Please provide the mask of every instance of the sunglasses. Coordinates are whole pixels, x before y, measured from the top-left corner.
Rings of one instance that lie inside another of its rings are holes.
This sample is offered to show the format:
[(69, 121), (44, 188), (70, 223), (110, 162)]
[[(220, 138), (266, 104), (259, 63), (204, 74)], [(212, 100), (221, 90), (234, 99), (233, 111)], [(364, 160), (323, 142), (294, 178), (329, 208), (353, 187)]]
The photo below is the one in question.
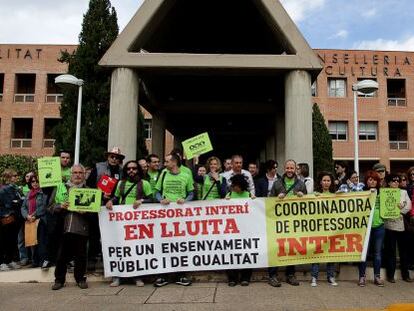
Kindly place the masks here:
[(127, 171), (132, 170), (136, 170), (139, 168), (137, 167), (127, 167)]
[(384, 173), (386, 171), (384, 170), (377, 170), (376, 172), (380, 173)]
[(398, 178), (394, 178), (393, 177), (392, 182), (400, 182), (400, 179)]
[(119, 160), (121, 158), (115, 155), (111, 155), (110, 158), (113, 159)]

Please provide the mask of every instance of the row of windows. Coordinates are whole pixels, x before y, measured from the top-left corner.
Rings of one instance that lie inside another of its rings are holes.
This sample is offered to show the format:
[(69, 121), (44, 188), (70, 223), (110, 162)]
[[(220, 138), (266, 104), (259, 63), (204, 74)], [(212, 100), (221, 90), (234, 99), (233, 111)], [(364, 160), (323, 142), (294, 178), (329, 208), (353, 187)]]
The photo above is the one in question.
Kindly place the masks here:
[[(401, 122), (390, 121), (388, 124), (389, 141), (390, 145), (390, 149), (408, 149), (408, 137), (407, 122)], [(340, 141), (344, 141), (348, 140), (348, 121), (329, 121), (328, 124), (329, 132), (332, 140)], [(378, 139), (378, 122), (368, 121), (370, 122), (359, 122), (359, 127), (358, 131), (359, 136), (359, 140), (363, 140), (374, 141)]]
[[(406, 92), (405, 79), (387, 79), (387, 90), (388, 106), (406, 106)], [(347, 78), (328, 78), (327, 82), (327, 89), (328, 97), (343, 98), (347, 97)], [(358, 97), (377, 97), (377, 91), (369, 94), (358, 92)], [(316, 82), (312, 86), (312, 96), (317, 96), (317, 87)], [(358, 77), (358, 81), (365, 80)], [(375, 81), (377, 80), (374, 78), (369, 78)]]
[[(36, 78), (36, 74), (15, 74), (14, 91), (14, 102), (34, 102), (35, 100)], [(59, 74), (47, 74), (46, 89), (46, 94), (45, 101), (50, 103), (55, 102), (61, 102), (63, 98), (61, 89), (54, 81)], [(4, 79), (4, 74), (0, 72), (0, 101), (4, 100), (3, 99)]]

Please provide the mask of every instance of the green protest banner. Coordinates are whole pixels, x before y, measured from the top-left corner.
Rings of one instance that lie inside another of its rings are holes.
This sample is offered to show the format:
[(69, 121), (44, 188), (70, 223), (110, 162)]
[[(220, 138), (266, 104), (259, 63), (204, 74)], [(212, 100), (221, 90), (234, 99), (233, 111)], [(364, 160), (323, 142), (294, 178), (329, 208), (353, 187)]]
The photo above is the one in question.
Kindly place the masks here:
[(380, 216), (385, 219), (392, 219), (399, 218), (400, 216), (400, 207), (399, 209), (401, 190), (398, 188), (381, 188), (380, 191)]
[(62, 181), (62, 174), (60, 162), (60, 157), (42, 157), (37, 160), (38, 164), (38, 173), (39, 177), (40, 187), (50, 187), (59, 185)]
[(101, 203), (102, 191), (98, 189), (80, 188), (71, 188), (69, 192), (69, 206), (68, 210), (72, 211), (83, 212), (99, 212), (101, 207)]
[(269, 266), (283, 266), (297, 264), (304, 264), (330, 262), (356, 262), (365, 260), (367, 245), (368, 245), (371, 222), (375, 204), (376, 194), (369, 191), (337, 195), (333, 194), (323, 194), (319, 196), (309, 195), (302, 197), (294, 197), (281, 199), (277, 198), (266, 198), (266, 220)]
[(188, 139), (182, 142), (183, 149), (187, 159), (191, 159), (195, 157), (196, 156), (206, 153), (212, 150), (213, 150), (209, 136), (207, 132), (206, 132), (193, 137)]

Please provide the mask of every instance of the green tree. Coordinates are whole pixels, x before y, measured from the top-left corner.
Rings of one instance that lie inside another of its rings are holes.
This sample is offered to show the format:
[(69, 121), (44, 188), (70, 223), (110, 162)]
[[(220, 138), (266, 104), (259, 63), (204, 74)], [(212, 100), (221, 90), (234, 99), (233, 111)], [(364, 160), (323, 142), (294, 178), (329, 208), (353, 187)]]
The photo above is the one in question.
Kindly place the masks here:
[[(85, 81), (83, 88), (80, 151), (80, 159), (81, 163), (88, 165), (102, 159), (103, 155), (107, 148), (109, 115), (110, 86), (111, 70), (98, 65), (98, 62), (117, 37), (119, 29), (117, 23), (117, 15), (109, 0), (90, 0), (88, 9), (84, 17), (77, 50), (72, 54), (63, 51), (60, 61), (68, 64), (68, 73), (73, 75)], [(63, 100), (60, 110), (62, 120), (53, 130), (53, 134), (56, 139), (56, 149), (74, 150), (76, 122), (78, 88), (71, 86), (63, 88)]]
[[(19, 184), (23, 183), (24, 174), (30, 171), (34, 171), (37, 169), (37, 165), (36, 158), (26, 156), (18, 155), (13, 155), (7, 154), (9, 155), (0, 155), (0, 173), (2, 174), (5, 169), (12, 168), (18, 172), (19, 176)], [(4, 180), (0, 180), (0, 184), (4, 182)]]
[(326, 128), (325, 120), (317, 104), (314, 102), (313, 109), (312, 117), (313, 137), (313, 142), (314, 176), (316, 177), (318, 172), (325, 171), (333, 172), (333, 155), (332, 142), (327, 126)]

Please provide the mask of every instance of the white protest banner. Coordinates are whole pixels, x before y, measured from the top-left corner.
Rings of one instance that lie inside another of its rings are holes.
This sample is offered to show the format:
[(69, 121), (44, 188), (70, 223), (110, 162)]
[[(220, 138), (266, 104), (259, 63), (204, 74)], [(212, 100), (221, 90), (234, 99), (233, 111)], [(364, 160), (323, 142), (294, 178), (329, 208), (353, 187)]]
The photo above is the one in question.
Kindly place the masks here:
[(114, 206), (113, 210), (102, 209), (99, 215), (104, 263), (105, 277), (116, 276), (125, 277), (183, 271), (212, 270), (240, 268), (253, 268), (266, 267), (268, 263), (267, 254), (265, 211), (265, 204), (263, 199), (239, 199), (235, 200), (219, 200), (190, 202), (182, 205), (172, 204), (165, 206), (158, 204), (145, 204), (134, 210), (131, 205)]

